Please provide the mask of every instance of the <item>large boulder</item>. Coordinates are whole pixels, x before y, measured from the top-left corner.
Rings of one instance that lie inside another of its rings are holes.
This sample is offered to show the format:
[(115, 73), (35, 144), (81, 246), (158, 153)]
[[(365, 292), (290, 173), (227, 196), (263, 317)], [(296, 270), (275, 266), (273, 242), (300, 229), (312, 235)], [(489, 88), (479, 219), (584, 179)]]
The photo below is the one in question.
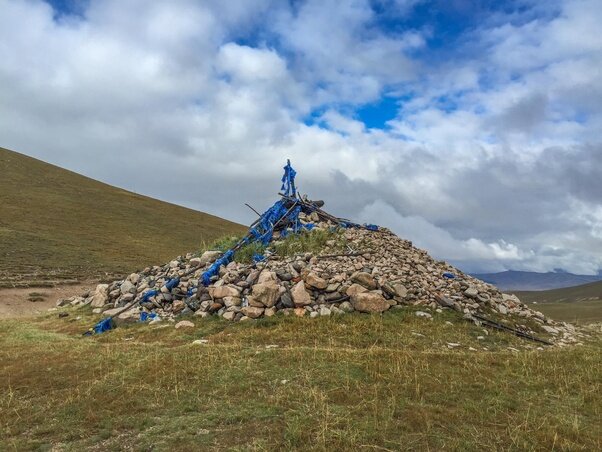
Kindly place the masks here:
[(261, 308), (249, 306), (248, 306), (247, 307), (243, 307), (241, 311), (244, 315), (250, 318), (256, 319), (263, 315), (265, 309)]
[(365, 272), (357, 272), (351, 276), (351, 280), (356, 283), (361, 285), (369, 290), (373, 290), (377, 288), (377, 284), (374, 278), (369, 274)]
[(311, 272), (307, 274), (305, 281), (308, 285), (314, 288), (322, 290), (327, 288), (328, 286), (328, 282), (324, 279), (318, 276), (315, 273)]
[(355, 283), (351, 285), (351, 286), (347, 288), (346, 293), (348, 296), (352, 296), (361, 293), (367, 292), (369, 290), (364, 287), (358, 284)]
[(402, 284), (401, 283), (397, 283), (393, 285), (393, 289), (394, 289), (397, 296), (401, 298), (405, 298), (407, 296), (408, 292), (407, 288)]
[(276, 273), (271, 271), (265, 270), (263, 270), (259, 275), (257, 282), (257, 284), (260, 284), (270, 282), (277, 282), (278, 280)]
[(311, 299), (310, 295), (305, 288), (305, 285), (303, 281), (299, 281), (291, 290), (291, 295), (294, 303), (297, 307), (301, 306), (305, 306), (311, 304)]
[(379, 312), (383, 312), (389, 309), (390, 305), (384, 298), (383, 296), (377, 293), (367, 292), (355, 294), (351, 298), (351, 302), (354, 309), (358, 311), (368, 313)]
[(267, 282), (256, 284), (252, 287), (252, 295), (255, 300), (263, 304), (264, 306), (269, 308), (275, 305), (280, 295), (279, 286), (275, 282), (271, 280), (267, 280)]
[(99, 308), (104, 306), (108, 301), (108, 292), (109, 284), (99, 284), (96, 288), (91, 300), (90, 306), (94, 308)]
[(136, 287), (133, 283), (126, 279), (122, 284), (121, 283), (120, 290), (121, 294), (128, 294), (128, 293), (132, 294), (136, 293)]
[(213, 287), (209, 287), (209, 294), (215, 299), (221, 299), (227, 297), (240, 297), (240, 291), (237, 287), (229, 285), (223, 285), (225, 286)]

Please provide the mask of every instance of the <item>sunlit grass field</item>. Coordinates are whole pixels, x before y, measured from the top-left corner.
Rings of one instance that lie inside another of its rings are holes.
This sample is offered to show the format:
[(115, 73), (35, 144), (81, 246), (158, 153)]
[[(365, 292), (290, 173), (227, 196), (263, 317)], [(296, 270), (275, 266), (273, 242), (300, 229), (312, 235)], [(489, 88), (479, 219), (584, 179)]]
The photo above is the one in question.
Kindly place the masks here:
[[(193, 320), (196, 328), (175, 330), (173, 323), (124, 325), (100, 336), (82, 338), (81, 334), (96, 318), (85, 308), (60, 319), (54, 314), (26, 321), (0, 321), (0, 450), (291, 450), (599, 450), (602, 446), (601, 420), (602, 412), (602, 344), (598, 336), (577, 347), (537, 349), (538, 345), (504, 333), (485, 331), (450, 312), (436, 315), (432, 321), (417, 317), (412, 308), (372, 316), (359, 314), (317, 319), (282, 317), (233, 324), (218, 318)], [(203, 338), (206, 344), (192, 343)]]

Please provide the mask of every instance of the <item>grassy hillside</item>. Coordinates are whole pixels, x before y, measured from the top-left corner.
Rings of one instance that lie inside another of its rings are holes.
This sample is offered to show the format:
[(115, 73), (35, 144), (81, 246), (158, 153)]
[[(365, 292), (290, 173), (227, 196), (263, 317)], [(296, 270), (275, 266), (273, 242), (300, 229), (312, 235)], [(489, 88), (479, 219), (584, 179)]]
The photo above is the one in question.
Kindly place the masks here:
[(514, 292), (520, 299), (526, 302), (548, 303), (569, 302), (574, 303), (586, 301), (597, 301), (602, 300), (602, 281), (599, 281), (578, 286), (544, 291), (520, 291)]
[(530, 305), (534, 308), (555, 319), (579, 323), (602, 322), (602, 281), (577, 286), (544, 291), (520, 291), (514, 292), (520, 299)]
[(520, 271), (506, 271), (498, 273), (472, 274), (477, 278), (494, 285), (505, 291), (530, 291), (549, 290), (580, 285), (588, 283), (602, 280), (602, 275), (583, 275), (561, 272), (550, 272), (544, 273)]
[(211, 241), (226, 234), (243, 232), (244, 227), (217, 217), (129, 192), (14, 152), (0, 148), (0, 285), (11, 285), (34, 281), (73, 279), (125, 272), (147, 265), (161, 263), (181, 253), (197, 249), (202, 241)]
[[(579, 348), (535, 350), (538, 346), (502, 332), (484, 331), (452, 312), (436, 315), (432, 321), (415, 316), (412, 308), (375, 316), (357, 314), (315, 319), (288, 317), (238, 323), (193, 317), (196, 328), (176, 330), (168, 321), (157, 325), (131, 324), (96, 337), (84, 338), (79, 334), (95, 319), (84, 307), (61, 320), (55, 316), (25, 321), (0, 321), (0, 450), (409, 450), (598, 450), (602, 447), (600, 375), (602, 371), (601, 341), (592, 339)], [(209, 342), (201, 346), (192, 342), (201, 338)]]

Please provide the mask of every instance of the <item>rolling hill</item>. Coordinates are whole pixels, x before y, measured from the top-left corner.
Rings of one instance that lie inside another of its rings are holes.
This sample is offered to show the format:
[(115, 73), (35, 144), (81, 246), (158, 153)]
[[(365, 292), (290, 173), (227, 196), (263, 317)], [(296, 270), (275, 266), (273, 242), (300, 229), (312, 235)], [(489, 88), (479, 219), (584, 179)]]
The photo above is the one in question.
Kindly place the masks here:
[(563, 272), (550, 272), (544, 273), (520, 271), (506, 271), (504, 272), (495, 273), (473, 274), (472, 276), (494, 285), (505, 291), (513, 291), (517, 290), (524, 291), (535, 291), (556, 289), (566, 287), (576, 286), (597, 281), (602, 280), (602, 275), (581, 275)]
[(0, 148), (0, 286), (15, 286), (42, 282), (114, 275), (168, 260), (181, 253), (198, 249), (202, 242), (210, 242), (222, 236), (241, 233), (246, 229), (242, 226), (215, 216), (154, 199), (114, 187), (10, 150)]
[(524, 302), (530, 305), (534, 308), (555, 319), (580, 323), (598, 322), (602, 321), (602, 281), (599, 281), (578, 286), (544, 291), (515, 291), (514, 293)]

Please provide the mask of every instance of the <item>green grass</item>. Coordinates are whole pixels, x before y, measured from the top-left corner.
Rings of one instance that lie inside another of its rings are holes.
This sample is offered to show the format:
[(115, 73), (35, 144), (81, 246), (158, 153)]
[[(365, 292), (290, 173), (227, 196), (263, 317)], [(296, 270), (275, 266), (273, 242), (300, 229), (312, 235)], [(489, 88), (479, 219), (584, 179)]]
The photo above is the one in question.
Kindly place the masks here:
[(530, 303), (535, 302), (542, 303), (565, 302), (576, 302), (602, 300), (602, 281), (576, 286), (542, 291), (513, 291), (521, 300)]
[[(450, 312), (429, 321), (415, 316), (410, 308), (381, 316), (355, 315), (311, 320), (289, 317), (234, 324), (216, 318), (197, 320), (195, 329), (176, 330), (167, 322), (157, 328), (138, 324), (128, 325), (98, 337), (84, 338), (78, 335), (93, 319), (88, 310), (69, 310), (71, 315), (63, 320), (50, 316), (28, 321), (0, 321), (0, 450), (48, 449), (227, 450), (599, 450), (602, 446), (600, 428), (602, 400), (600, 381), (602, 350), (600, 339), (570, 349), (524, 350), (525, 341), (493, 330), (489, 335)], [(210, 340), (208, 345), (191, 344), (198, 337)], [(459, 348), (447, 349), (446, 342), (461, 343)]]
[(333, 243), (331, 247), (332, 251), (342, 251), (345, 241), (344, 237), (339, 231), (335, 231), (314, 229), (310, 231), (303, 231), (299, 234), (293, 234), (289, 235), (281, 241), (275, 244), (275, 253), (282, 257), (287, 257), (305, 253), (323, 254), (323, 251), (329, 241)]
[[(330, 250), (334, 252), (343, 250), (345, 241), (344, 237), (340, 231), (335, 231), (314, 229), (310, 231), (305, 230), (297, 234), (290, 234), (286, 238), (272, 243), (268, 248), (257, 241), (243, 246), (234, 253), (234, 260), (240, 263), (249, 264), (253, 262), (253, 255), (264, 255), (267, 249), (274, 252), (281, 257), (291, 257), (295, 255), (301, 255), (305, 253), (323, 254), (326, 246), (330, 243)], [(208, 245), (203, 243), (202, 248), (207, 249), (225, 251), (231, 248), (239, 242), (242, 236), (226, 236), (219, 239)]]
[(126, 273), (145, 266), (164, 262), (180, 254), (196, 250), (201, 242), (210, 242), (222, 236), (243, 233), (244, 227), (211, 215), (178, 206), (116, 188), (26, 156), (0, 148), (0, 263), (0, 286), (23, 285), (28, 283), (42, 284), (46, 281), (71, 281), (86, 278)]
[(563, 321), (580, 324), (602, 322), (602, 300), (595, 300), (591, 301), (569, 302), (557, 302), (529, 304), (532, 309), (540, 311), (547, 316), (553, 319)]
[(602, 322), (602, 281), (577, 286), (543, 291), (520, 291), (514, 292), (520, 299), (534, 309), (538, 310), (554, 319), (571, 322), (582, 323)]

